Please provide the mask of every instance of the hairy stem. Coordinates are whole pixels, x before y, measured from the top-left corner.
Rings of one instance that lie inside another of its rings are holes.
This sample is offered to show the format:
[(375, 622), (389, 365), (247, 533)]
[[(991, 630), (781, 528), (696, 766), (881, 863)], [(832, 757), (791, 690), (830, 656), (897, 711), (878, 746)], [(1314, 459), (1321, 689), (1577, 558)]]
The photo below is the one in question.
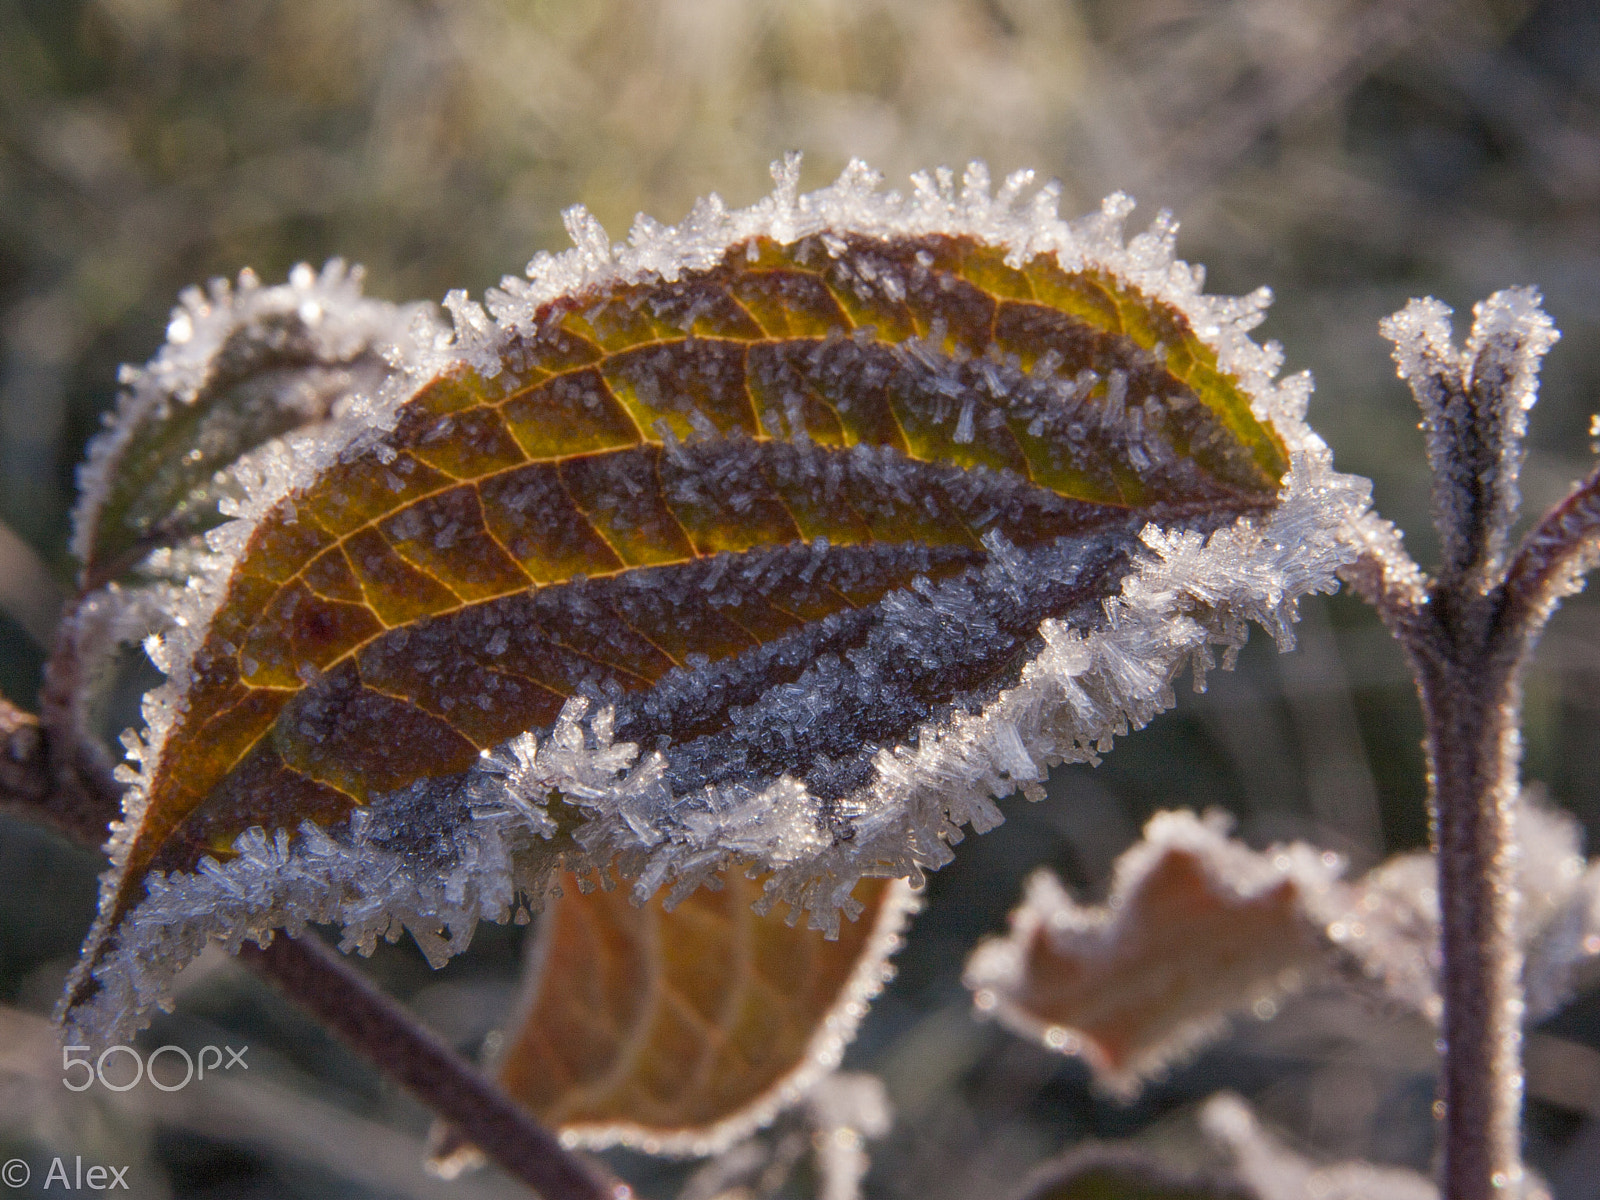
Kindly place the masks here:
[(1511, 863), (1519, 751), (1521, 655), (1504, 653), (1479, 619), (1459, 622), (1480, 637), (1451, 638), (1448, 615), (1436, 621), (1431, 636), (1409, 645), (1426, 723), (1442, 933), (1443, 1065), (1443, 1195), (1453, 1200), (1489, 1200), (1520, 1179), (1521, 1040), (1521, 963), (1514, 936), (1517, 896)]
[(1520, 758), (1522, 675), (1535, 643), (1561, 598), (1577, 589), (1600, 552), (1600, 474), (1598, 468), (1529, 532), (1498, 585), (1484, 590), (1460, 576), (1433, 585), (1429, 602), (1388, 623), (1408, 650), (1425, 716), (1442, 928), (1442, 990), (1445, 1045), (1443, 1195), (1452, 1200), (1487, 1200), (1522, 1180), (1520, 1157), (1522, 966), (1513, 931), (1517, 899), (1511, 860)]
[[(630, 1193), (626, 1186), (601, 1179), (599, 1172), (562, 1147), (555, 1137), (358, 971), (312, 937), (300, 940), (281, 936), (265, 949), (245, 945), (239, 958), (276, 984), (511, 1174), (536, 1189), (545, 1200), (621, 1200)], [(0, 697), (0, 810), (47, 824), (79, 844), (99, 852), (105, 841), (121, 790), (95, 757), (74, 746), (52, 746), (57, 730), (41, 728), (38, 720)]]

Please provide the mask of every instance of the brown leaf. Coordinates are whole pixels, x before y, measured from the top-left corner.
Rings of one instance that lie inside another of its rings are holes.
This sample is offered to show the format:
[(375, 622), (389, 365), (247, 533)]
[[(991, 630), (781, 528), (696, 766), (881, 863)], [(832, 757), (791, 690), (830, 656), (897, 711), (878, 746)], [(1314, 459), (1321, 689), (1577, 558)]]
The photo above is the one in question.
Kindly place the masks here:
[(1047, 870), (1034, 875), (1007, 937), (984, 941), (969, 959), (965, 979), (978, 1008), (1048, 1047), (1084, 1058), (1100, 1085), (1127, 1097), (1137, 1092), (1142, 1080), (1217, 1031), (1228, 1014), (1253, 1008), (1260, 1017), (1275, 1013), (1278, 999), (1331, 961), (1332, 951), (1308, 901), (1333, 886), (1338, 863), (1299, 844), (1258, 853), (1226, 838), (1215, 820), (1204, 823), (1185, 811), (1153, 817), (1142, 841), (1118, 860), (1112, 891), (1104, 907), (1077, 906)]
[[(837, 1063), (871, 1001), (893, 972), (887, 962), (917, 901), (904, 880), (863, 879), (855, 892), (865, 911), (832, 941), (773, 912), (758, 916), (751, 906), (761, 895), (760, 885), (734, 873), (720, 890), (699, 889), (669, 911), (659, 898), (639, 908), (620, 890), (581, 892), (569, 875), (560, 896), (549, 898), (529, 960), (528, 985), (496, 1062), (497, 1082), (574, 1147), (599, 1148), (618, 1144), (669, 1155), (711, 1155), (744, 1137), (805, 1096)], [(458, 1139), (446, 1139), (436, 1158), (451, 1173), (472, 1159)]]

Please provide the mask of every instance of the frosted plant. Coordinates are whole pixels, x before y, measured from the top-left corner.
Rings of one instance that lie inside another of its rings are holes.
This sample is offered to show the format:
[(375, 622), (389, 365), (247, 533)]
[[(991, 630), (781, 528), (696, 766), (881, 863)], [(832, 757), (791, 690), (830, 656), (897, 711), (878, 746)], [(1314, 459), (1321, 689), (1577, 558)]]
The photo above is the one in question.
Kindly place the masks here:
[[(768, 873), (765, 902), (786, 901), (832, 934), (863, 875), (918, 876), (946, 861), (961, 830), (999, 823), (994, 797), (1037, 788), (1050, 764), (1088, 757), (1171, 702), (1172, 676), (1261, 622), (1286, 644), (1297, 596), (1331, 588), (1368, 494), (1302, 423), (1307, 380), (1273, 381), (1278, 355), (1248, 340), (1265, 298), (1211, 299), (1173, 253), (1170, 221), (1124, 244), (1122, 196), (1075, 225), (1054, 216), (1055, 193), (1018, 174), (992, 195), (983, 168), (917, 177), (909, 196), (888, 192), (858, 163), (827, 190), (800, 197), (790, 159), (769, 199), (734, 213), (712, 198), (671, 229), (643, 220), (619, 247), (580, 209), (567, 214), (576, 248), (490, 293), (489, 311), (453, 292), (450, 338), (416, 315), (379, 384), (237, 464), (216, 525), (148, 649), (170, 679), (146, 701), (98, 920), (62, 1011), (74, 1038), (124, 1037), (201, 947), (334, 920), (355, 948), (408, 927), (434, 959), (463, 948), (480, 918), (506, 920), (518, 891), (538, 897), (553, 866), (621, 876), (641, 902), (665, 885), (678, 898), (735, 863)], [(80, 543), (91, 544), (115, 495), (103, 464), (85, 473)], [(213, 374), (169, 349), (149, 378)], [(90, 459), (110, 463), (130, 437), (117, 425)], [(179, 334), (206, 327), (192, 305), (173, 318)], [(486, 804), (518, 819), (482, 820)]]
[[(7, 787), (92, 841), (109, 832), (100, 909), (58, 1013), (71, 1042), (103, 1045), (134, 1033), (204, 947), (218, 941), (272, 975), (441, 1111), (441, 1168), (489, 1156), (552, 1198), (616, 1192), (564, 1147), (625, 1142), (663, 1153), (721, 1153), (788, 1108), (803, 1107), (840, 1142), (820, 1163), (825, 1188), (846, 1196), (864, 1171), (860, 1140), (882, 1124), (831, 1071), (887, 971), (916, 885), (1015, 791), (1039, 800), (1051, 766), (1096, 759), (1172, 703), (1176, 678), (1231, 663), (1254, 623), (1290, 649), (1298, 598), (1351, 582), (1377, 607), (1411, 656), (1428, 722), (1440, 871), (1431, 907), (1421, 859), (1345, 884), (1336, 858), (1302, 845), (1257, 854), (1193, 817), (1165, 815), (1122, 864), (1110, 912), (1083, 909), (1042, 879), (1005, 940), (980, 949), (969, 971), (980, 1004), (1128, 1089), (1244, 1006), (1264, 1016), (1308, 978), (1361, 976), (1436, 1015), (1445, 1037), (1443, 1186), (1453, 1200), (1538, 1191), (1517, 1162), (1521, 980), (1540, 1011), (1561, 1003), (1594, 939), (1594, 886), (1566, 825), (1528, 812), (1517, 843), (1517, 680), (1543, 621), (1595, 560), (1594, 476), (1509, 550), (1526, 416), (1553, 330), (1529, 289), (1492, 296), (1458, 351), (1440, 305), (1418, 301), (1384, 326), (1424, 413), (1446, 560), (1436, 580), (1422, 572), (1304, 419), (1310, 379), (1277, 377), (1282, 353), (1249, 338), (1269, 298), (1206, 296), (1200, 270), (1175, 258), (1172, 220), (1125, 238), (1126, 196), (1075, 222), (1056, 215), (1057, 186), (938, 169), (893, 192), (857, 161), (831, 187), (801, 195), (793, 157), (774, 166), (774, 193), (742, 211), (709, 196), (671, 228), (642, 217), (619, 244), (581, 207), (565, 214), (574, 249), (536, 259), (485, 297), (401, 308), (365, 299), (344, 267), (186, 294), (161, 352), (128, 386), (83, 471), (76, 540), (83, 586), (60, 631), (42, 727), (7, 706)], [(410, 934), (435, 966), (468, 945), (480, 920), (521, 921), (545, 908), (516, 1036), (490, 1084), (303, 932), (314, 922), (338, 926), (348, 951)], [(108, 790), (92, 754), (94, 687), (134, 640), (166, 675), (124, 741), (119, 819), (93, 806)], [(617, 977), (674, 1002), (638, 1007), (624, 986), (610, 1034), (585, 1033), (586, 989)], [(1186, 922), (1245, 947), (1216, 971), (1195, 950), (1162, 962)], [(540, 1090), (539, 1046), (556, 1044), (583, 1060), (564, 1088)], [(607, 963), (570, 943), (583, 924), (607, 930)], [(710, 1032), (689, 1055), (671, 1025), (688, 1011)], [(1518, 916), (1517, 845), (1541, 868)], [(794, 1001), (783, 1021), (752, 999), (776, 990)], [(1440, 971), (1416, 970), (1438, 930)]]

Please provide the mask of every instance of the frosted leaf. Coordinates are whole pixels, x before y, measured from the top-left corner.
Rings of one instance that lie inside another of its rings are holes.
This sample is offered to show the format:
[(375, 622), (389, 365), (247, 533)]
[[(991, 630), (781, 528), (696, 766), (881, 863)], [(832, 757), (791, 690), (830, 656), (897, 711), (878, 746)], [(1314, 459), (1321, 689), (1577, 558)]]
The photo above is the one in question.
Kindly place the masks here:
[(333, 919), (354, 947), (409, 929), (432, 957), (449, 953), (560, 869), (614, 872), (641, 902), (662, 889), (679, 899), (734, 863), (767, 871), (763, 906), (786, 902), (832, 933), (861, 876), (916, 876), (949, 860), (951, 842), (998, 824), (997, 796), (1040, 789), (1051, 764), (1087, 759), (1171, 703), (1171, 680), (1216, 645), (1237, 647), (1253, 620), (1287, 645), (1298, 596), (1334, 588), (1368, 485), (1332, 471), (1326, 447), (1302, 422), (1308, 379), (1273, 380), (1281, 356), (1249, 339), (1266, 297), (1204, 297), (1195, 271), (1173, 258), (1170, 219), (1124, 244), (1125, 196), (1072, 224), (1018, 178), (993, 195), (978, 167), (957, 188), (919, 177), (909, 196), (889, 191), (860, 163), (823, 191), (798, 196), (788, 162), (773, 195), (742, 211), (704, 200), (675, 228), (644, 221), (618, 246), (584, 213), (569, 214), (577, 249), (541, 257), (478, 305), (452, 294), (453, 333), (418, 324), (379, 392), (247, 478), (231, 524), (212, 530), (158, 650), (170, 680), (150, 696), (97, 924), (63, 1010), (84, 1039), (125, 1034), (199, 944)]
[(334, 260), (319, 273), (298, 266), (286, 284), (265, 287), (247, 270), (231, 286), (225, 279), (185, 291), (169, 322), (167, 344), (145, 367), (122, 370), (123, 389), (106, 430), (93, 441), (81, 468), (73, 547), (91, 588), (123, 577), (155, 551), (188, 542), (227, 520), (219, 505), (241, 499), (249, 485), (237, 476), (252, 456), (285, 437), (336, 420), (357, 394), (375, 395), (391, 371), (387, 361), (426, 306), (401, 307), (361, 296), (362, 271)]
[[(661, 1155), (700, 1156), (721, 1153), (802, 1101), (841, 1128), (876, 1131), (875, 1108), (858, 1117), (854, 1091), (832, 1073), (870, 1005), (892, 974), (888, 961), (917, 902), (905, 880), (862, 880), (854, 898), (862, 912), (832, 940), (774, 915), (753, 912), (760, 885), (734, 873), (715, 890), (701, 888), (669, 910), (660, 896), (638, 908), (619, 890), (583, 889), (570, 876), (545, 904), (539, 935), (529, 952), (525, 988), (493, 1064), (498, 1086), (573, 1146), (596, 1150), (618, 1144)], [(446, 1137), (435, 1154), (436, 1168), (452, 1175), (477, 1155), (457, 1137)]]
[(1381, 322), (1381, 332), (1392, 341), (1398, 373), (1409, 385), (1421, 409), (1433, 482), (1434, 521), (1443, 538), (1441, 572), (1446, 579), (1479, 570), (1487, 583), (1499, 570), (1508, 532), (1520, 501), (1517, 482), (1523, 460), (1527, 413), (1537, 398), (1538, 371), (1542, 358), (1559, 336), (1532, 288), (1500, 290), (1475, 306), (1473, 327), (1464, 347), (1454, 347), (1449, 320), (1451, 309), (1434, 299), (1412, 300), (1406, 308)]
[[(1118, 859), (1106, 905), (1079, 906), (1048, 870), (1034, 875), (1004, 937), (987, 938), (970, 956), (964, 977), (978, 1011), (1052, 1050), (1084, 1058), (1100, 1086), (1124, 1098), (1134, 1096), (1145, 1080), (1221, 1032), (1230, 1016), (1273, 1017), (1286, 995), (1322, 977), (1364, 978), (1433, 1021), (1440, 1019), (1437, 874), (1431, 854), (1396, 855), (1353, 882), (1342, 881), (1339, 857), (1300, 844), (1258, 852), (1225, 836), (1225, 820), (1172, 811), (1151, 819), (1143, 838)], [(1583, 860), (1575, 821), (1525, 797), (1518, 815), (1517, 868), (1520, 903), (1516, 925), (1528, 1021), (1541, 1020), (1570, 1000), (1580, 967), (1600, 955), (1600, 867)]]
[(1034, 874), (1006, 937), (987, 939), (971, 954), (964, 977), (977, 1009), (1049, 1048), (1084, 1058), (1099, 1085), (1125, 1098), (1178, 1057), (1216, 1035), (1231, 1014), (1273, 1015), (1284, 996), (1325, 973), (1333, 958), (1321, 927), (1312, 914), (1335, 885), (1341, 862), (1301, 844), (1257, 852), (1225, 836), (1226, 822), (1216, 814), (1204, 820), (1182, 811), (1157, 814), (1146, 827), (1143, 839), (1118, 859), (1107, 903), (1093, 908), (1077, 905), (1047, 870)]

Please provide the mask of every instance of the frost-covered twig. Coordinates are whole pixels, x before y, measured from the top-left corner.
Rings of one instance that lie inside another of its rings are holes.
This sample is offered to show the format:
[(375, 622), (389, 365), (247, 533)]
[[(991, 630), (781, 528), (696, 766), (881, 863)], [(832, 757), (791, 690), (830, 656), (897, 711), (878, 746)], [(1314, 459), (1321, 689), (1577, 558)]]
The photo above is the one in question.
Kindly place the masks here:
[(1409, 635), (1407, 628), (1420, 622), (1432, 580), (1416, 564), (1404, 547), (1402, 536), (1393, 524), (1374, 513), (1368, 513), (1350, 525), (1350, 537), (1360, 548), (1359, 558), (1340, 569), (1339, 577), (1372, 606), (1397, 638), (1404, 642)]
[(1511, 564), (1506, 581), (1506, 610), (1508, 623), (1530, 637), (1537, 636), (1561, 599), (1581, 588), (1583, 575), (1595, 566), (1600, 554), (1600, 467), (1596, 468), (1525, 536)]
[[(1453, 1200), (1482, 1200), (1520, 1190), (1521, 1020), (1520, 954), (1514, 938), (1517, 905), (1513, 853), (1517, 809), (1522, 674), (1543, 618), (1563, 589), (1537, 585), (1538, 572), (1527, 549), (1517, 558), (1518, 586), (1509, 585), (1503, 555), (1516, 508), (1527, 412), (1536, 398), (1538, 365), (1557, 336), (1533, 289), (1507, 289), (1476, 306), (1473, 329), (1461, 350), (1452, 345), (1448, 308), (1434, 300), (1413, 301), (1381, 326), (1423, 414), (1433, 478), (1433, 509), (1444, 552), (1438, 578), (1408, 599), (1390, 571), (1367, 569), (1363, 594), (1374, 601), (1408, 654), (1424, 712), (1442, 928), (1444, 1065), (1441, 1096), (1444, 1107), (1443, 1192)], [(1563, 555), (1549, 554), (1551, 571), (1562, 569)]]

